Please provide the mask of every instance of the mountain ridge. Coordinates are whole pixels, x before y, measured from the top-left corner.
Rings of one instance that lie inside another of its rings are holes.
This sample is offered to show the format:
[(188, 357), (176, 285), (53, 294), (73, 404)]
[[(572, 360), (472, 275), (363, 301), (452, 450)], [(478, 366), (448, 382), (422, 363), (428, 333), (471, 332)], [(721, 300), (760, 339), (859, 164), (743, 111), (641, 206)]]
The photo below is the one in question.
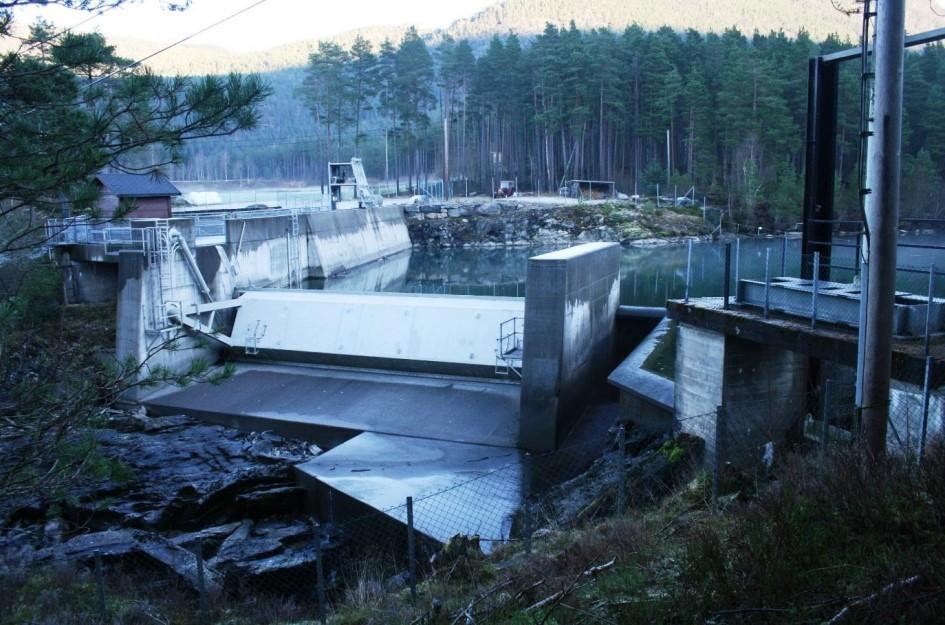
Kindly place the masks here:
[[(822, 40), (832, 33), (851, 42), (857, 41), (861, 25), (860, 15), (847, 15), (835, 8), (830, 0), (663, 0), (658, 3), (645, 0), (504, 0), (487, 7), (466, 18), (457, 19), (445, 28), (421, 30), (421, 35), (430, 43), (436, 43), (446, 35), (483, 42), (494, 36), (513, 32), (525, 38), (539, 34), (548, 23), (566, 27), (572, 20), (579, 29), (607, 28), (620, 31), (634, 23), (649, 31), (666, 26), (680, 32), (692, 28), (701, 32), (720, 32), (735, 26), (743, 33), (783, 31), (792, 37), (804, 29), (814, 40)], [(163, 74), (217, 74), (231, 71), (250, 72), (267, 72), (306, 65), (310, 52), (316, 49), (319, 41), (331, 41), (348, 47), (359, 33), (377, 46), (387, 37), (396, 43), (407, 29), (407, 25), (374, 25), (345, 31), (319, 39), (294, 41), (258, 51), (234, 52), (221, 47), (183, 44), (146, 62), (153, 71)], [(907, 0), (906, 30), (913, 33), (945, 26), (945, 19), (935, 14), (925, 0)], [(118, 37), (109, 37), (119, 54), (127, 58), (142, 58), (167, 43)], [(836, 0), (853, 6), (853, 0)]]

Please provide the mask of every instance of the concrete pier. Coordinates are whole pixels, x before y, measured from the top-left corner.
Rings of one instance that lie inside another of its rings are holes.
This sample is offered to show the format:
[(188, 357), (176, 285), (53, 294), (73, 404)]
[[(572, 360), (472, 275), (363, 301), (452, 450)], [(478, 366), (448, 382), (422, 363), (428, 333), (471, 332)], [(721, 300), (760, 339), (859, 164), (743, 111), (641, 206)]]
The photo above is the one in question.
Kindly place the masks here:
[[(771, 314), (767, 319), (755, 308), (733, 307), (725, 309), (720, 298), (703, 298), (686, 302), (672, 300), (667, 303), (668, 316), (680, 323), (677, 344), (675, 395), (677, 428), (706, 439), (706, 462), (711, 464), (716, 448), (716, 431), (723, 437), (718, 441), (725, 459), (742, 464), (758, 463), (765, 442), (781, 443), (812, 407), (808, 403), (810, 391), (824, 381), (813, 376), (811, 371), (838, 368), (850, 370), (856, 366), (857, 333), (849, 328), (824, 322), (812, 329), (809, 321), (790, 315)], [(917, 452), (925, 363), (922, 341), (901, 339), (894, 341), (892, 350), (893, 376), (887, 446), (890, 451), (909, 454)], [(930, 380), (929, 437), (941, 432), (945, 402), (941, 388), (945, 379), (945, 343), (936, 338), (931, 345), (934, 362)], [(722, 426), (717, 428), (716, 410), (723, 405), (725, 413)]]
[(519, 443), (523, 448), (543, 451), (553, 449), (569, 428), (593, 378), (603, 379), (610, 368), (616, 315), (619, 304), (620, 247), (613, 243), (590, 243), (534, 257), (528, 260), (526, 283), (522, 409)]

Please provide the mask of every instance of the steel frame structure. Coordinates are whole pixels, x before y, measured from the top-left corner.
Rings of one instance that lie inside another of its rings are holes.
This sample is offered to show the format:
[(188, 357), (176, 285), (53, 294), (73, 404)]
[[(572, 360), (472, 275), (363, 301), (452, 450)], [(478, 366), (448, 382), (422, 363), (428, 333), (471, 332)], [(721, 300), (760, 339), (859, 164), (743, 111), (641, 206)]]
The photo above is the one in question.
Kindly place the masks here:
[[(856, 47), (812, 58), (809, 62), (808, 97), (803, 212), (802, 256), (801, 277), (812, 280), (813, 267), (810, 261), (814, 252), (819, 252), (821, 260), (821, 279), (829, 279), (834, 215), (834, 191), (836, 175), (839, 73), (839, 67), (841, 63), (862, 57), (862, 47)], [(905, 37), (904, 46), (908, 48), (945, 40), (945, 27)], [(870, 46), (868, 53), (873, 53)]]

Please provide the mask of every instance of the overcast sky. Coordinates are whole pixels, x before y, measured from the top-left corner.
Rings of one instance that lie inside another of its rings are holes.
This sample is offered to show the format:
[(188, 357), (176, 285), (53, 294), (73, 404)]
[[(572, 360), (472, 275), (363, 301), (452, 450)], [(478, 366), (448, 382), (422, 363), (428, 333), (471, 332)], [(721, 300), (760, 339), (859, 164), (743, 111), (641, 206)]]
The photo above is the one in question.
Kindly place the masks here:
[[(196, 37), (188, 43), (220, 46), (235, 50), (260, 49), (299, 40), (319, 38), (355, 28), (368, 26), (413, 24), (422, 29), (446, 26), (457, 18), (468, 17), (496, 0), (344, 0), (328, 2), (321, 0), (268, 0), (262, 4), (224, 24)], [(242, 8), (253, 4), (256, 0), (192, 0), (192, 6), (184, 12), (173, 12), (161, 9), (159, 0), (137, 0), (108, 11), (82, 26), (79, 30), (98, 30), (108, 37), (127, 37), (162, 41), (175, 40), (188, 35)], [(54, 7), (17, 9), (15, 19), (24, 25), (32, 23), (38, 15), (51, 21), (60, 29), (72, 26), (88, 18), (90, 14)]]

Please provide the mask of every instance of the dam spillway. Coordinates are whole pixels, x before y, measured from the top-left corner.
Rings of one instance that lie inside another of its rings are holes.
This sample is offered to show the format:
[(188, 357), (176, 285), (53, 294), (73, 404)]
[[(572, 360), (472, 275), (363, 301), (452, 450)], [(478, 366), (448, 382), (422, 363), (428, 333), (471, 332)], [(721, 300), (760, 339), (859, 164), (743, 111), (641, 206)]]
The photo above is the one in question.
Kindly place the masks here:
[[(217, 385), (202, 384), (158, 392), (142, 402), (154, 414), (186, 414), (244, 429), (271, 430), (314, 441), (328, 451), (297, 469), (299, 480), (308, 486), (322, 518), (381, 512), (397, 522), (404, 521), (390, 505), (407, 492), (418, 500), (444, 490), (461, 499), (465, 482), (494, 493), (493, 505), (417, 528), (431, 539), (442, 541), (457, 533), (486, 532), (492, 540), (508, 537), (512, 518), (531, 488), (524, 464), (527, 452), (551, 452), (564, 442), (583, 413), (588, 391), (609, 367), (619, 298), (619, 246), (597, 242), (530, 258), (525, 298), (252, 289), (227, 302), (179, 306), (174, 318), (182, 326), (224, 344), (222, 357), (238, 360), (236, 375)], [(200, 319), (231, 308), (232, 320), (222, 325)]]

